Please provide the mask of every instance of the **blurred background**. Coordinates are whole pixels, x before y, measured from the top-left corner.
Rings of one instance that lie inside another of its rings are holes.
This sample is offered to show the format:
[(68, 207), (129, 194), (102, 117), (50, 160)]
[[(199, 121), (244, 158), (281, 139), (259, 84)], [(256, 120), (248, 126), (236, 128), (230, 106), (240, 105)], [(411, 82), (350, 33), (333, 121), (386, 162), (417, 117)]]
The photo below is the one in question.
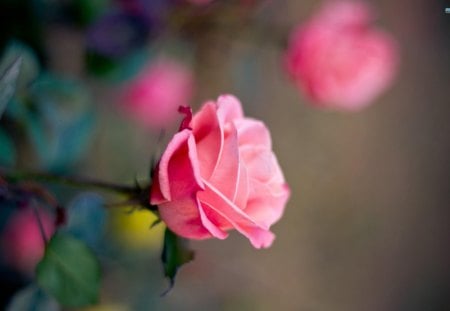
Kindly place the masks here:
[[(161, 269), (162, 225), (148, 229), (153, 220), (150, 213), (116, 209), (106, 216), (97, 210), (97, 216), (105, 226), (98, 239), (92, 242), (101, 261), (103, 273), (101, 305), (88, 310), (410, 310), (450, 310), (450, 211), (450, 14), (443, 13), (449, 2), (420, 0), (402, 1), (370, 0), (377, 14), (376, 24), (398, 40), (401, 60), (399, 72), (393, 85), (368, 108), (354, 113), (327, 111), (315, 108), (295, 87), (283, 69), (282, 59), (290, 29), (310, 17), (319, 5), (318, 1), (225, 1), (217, 0), (207, 4), (178, 0), (139, 1), (77, 0), (1, 0), (0, 5), (0, 46), (2, 50), (1, 71), (18, 55), (22, 55), (22, 70), (19, 77), (17, 95), (8, 106), (0, 125), (1, 164), (21, 169), (34, 168), (98, 178), (121, 183), (145, 179), (148, 175), (151, 155), (159, 153), (176, 129), (181, 117), (168, 115), (162, 125), (157, 122), (166, 115), (159, 107), (143, 108), (137, 99), (147, 96), (175, 105), (189, 104), (196, 109), (206, 100), (230, 92), (241, 99), (246, 115), (263, 120), (271, 130), (274, 148), (292, 193), (283, 218), (272, 228), (278, 238), (269, 250), (255, 250), (244, 237), (234, 232), (227, 240), (192, 241), (197, 257), (179, 271), (175, 287), (167, 296), (159, 297), (168, 286)], [(30, 281), (30, 275), (7, 261), (9, 249), (4, 247), (1, 272), (4, 301)], [(91, 192), (78, 195), (66, 189), (52, 188), (57, 198), (67, 205), (91, 205), (102, 200), (111, 201), (114, 197), (101, 198)], [(156, 87), (162, 89), (176, 87), (176, 95), (160, 98), (139, 86), (139, 81), (152, 80), (156, 77), (168, 77)], [(14, 208), (2, 208), (1, 228), (5, 228)], [(139, 117), (145, 114), (162, 116), (151, 120)], [(170, 73), (158, 71), (159, 66), (172, 69)], [(165, 133), (160, 143), (158, 138), (162, 128)], [(88, 227), (89, 220), (79, 220)]]

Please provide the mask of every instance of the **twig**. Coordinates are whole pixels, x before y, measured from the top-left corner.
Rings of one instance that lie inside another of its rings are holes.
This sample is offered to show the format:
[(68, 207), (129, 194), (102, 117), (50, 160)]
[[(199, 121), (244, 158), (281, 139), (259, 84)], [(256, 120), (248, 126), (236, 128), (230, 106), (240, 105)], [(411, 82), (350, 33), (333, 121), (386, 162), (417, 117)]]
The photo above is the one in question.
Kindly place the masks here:
[(141, 191), (137, 187), (106, 182), (83, 177), (69, 176), (71, 177), (57, 175), (41, 172), (34, 172), (12, 171), (4, 168), (0, 168), (0, 177), (10, 182), (31, 181), (35, 181), (65, 185), (74, 187), (87, 188), (91, 189), (94, 188), (101, 190), (118, 193), (129, 195), (135, 194)]

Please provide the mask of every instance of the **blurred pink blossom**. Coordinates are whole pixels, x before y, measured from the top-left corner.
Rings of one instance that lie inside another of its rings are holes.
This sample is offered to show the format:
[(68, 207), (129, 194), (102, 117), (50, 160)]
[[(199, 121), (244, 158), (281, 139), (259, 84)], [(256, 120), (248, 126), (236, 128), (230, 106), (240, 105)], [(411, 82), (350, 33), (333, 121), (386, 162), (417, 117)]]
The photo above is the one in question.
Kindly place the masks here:
[(333, 109), (348, 110), (357, 110), (367, 106), (381, 93), (391, 85), (397, 71), (399, 56), (396, 42), (390, 35), (372, 25), (374, 14), (371, 7), (362, 2), (352, 1), (327, 1), (318, 12), (311, 19), (295, 28), (290, 37), (289, 44), (285, 57), (285, 62), (287, 70), (299, 89), (303, 91), (313, 102), (316, 106)]
[[(45, 245), (40, 230), (36, 214), (33, 208), (27, 207), (28, 208), (17, 210), (9, 219), (4, 230), (2, 238), (2, 248), (5, 258), (10, 265), (25, 273), (32, 273), (36, 265), (43, 256)], [(50, 214), (39, 208), (39, 214), (47, 239), (51, 236), (54, 231), (54, 224)]]
[(130, 116), (142, 125), (154, 129), (158, 129), (165, 128), (174, 122), (178, 116), (178, 107), (181, 105), (187, 105), (193, 96), (194, 90), (194, 78), (192, 72), (182, 64), (173, 60), (165, 59), (160, 59), (146, 68), (133, 80), (125, 87), (122, 98), (124, 108)]

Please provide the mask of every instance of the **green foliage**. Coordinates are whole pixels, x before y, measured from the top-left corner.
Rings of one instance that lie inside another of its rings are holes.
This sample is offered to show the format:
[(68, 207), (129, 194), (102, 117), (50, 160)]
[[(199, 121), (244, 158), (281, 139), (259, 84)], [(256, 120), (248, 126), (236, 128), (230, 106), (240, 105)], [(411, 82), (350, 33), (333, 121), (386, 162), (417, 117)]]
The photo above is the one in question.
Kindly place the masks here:
[(61, 305), (67, 307), (80, 307), (94, 304), (98, 302), (100, 282), (100, 267), (96, 258), (88, 247), (80, 241), (68, 235), (57, 233), (53, 237), (49, 242), (45, 250), (44, 257), (38, 265), (36, 271), (37, 282), (43, 289), (56, 298)]
[(87, 26), (93, 22), (107, 9), (108, 5), (110, 5), (109, 0), (73, 0), (71, 6), (72, 4), (72, 9), (75, 20), (82, 26)]
[(85, 192), (78, 195), (71, 201), (67, 207), (67, 224), (64, 229), (73, 236), (83, 241), (95, 250), (99, 247), (99, 243), (104, 233), (105, 225), (107, 217), (107, 212), (104, 207), (105, 201), (100, 195), (93, 192)]
[(176, 275), (179, 268), (183, 265), (189, 262), (194, 259), (194, 251), (188, 248), (187, 244), (187, 240), (178, 236), (167, 228), (166, 229), (164, 239), (164, 243), (162, 255), (162, 260), (164, 268), (164, 272), (165, 276), (169, 278), (170, 284), (169, 290), (173, 287)]
[(0, 64), (0, 72), (4, 71), (15, 61), (20, 58), (21, 59), (20, 70), (17, 80), (17, 87), (18, 91), (22, 91), (26, 89), (38, 76), (40, 71), (40, 67), (38, 59), (34, 51), (28, 45), (16, 40), (14, 40), (9, 42), (2, 56), (2, 60)]
[(0, 165), (5, 166), (13, 166), (15, 162), (16, 157), (16, 153), (14, 144), (12, 140), (5, 132), (1, 127), (0, 130)]
[(18, 292), (12, 299), (8, 306), (6, 310), (9, 311), (56, 311), (61, 310), (57, 302), (49, 296), (41, 289), (33, 284)]
[(28, 110), (25, 116), (26, 120), (25, 124), (33, 145), (40, 159), (41, 165), (48, 169), (60, 171), (71, 165), (82, 156), (89, 142), (94, 123), (94, 114), (88, 94), (87, 90), (81, 85), (74, 81), (63, 79), (49, 75), (43, 75), (31, 86), (30, 93), (30, 98), (33, 108)]
[[(0, 65), (0, 73), (5, 72), (0, 80), (0, 117), (8, 103), (5, 113), (13, 127), (9, 128), (9, 136), (0, 134), (0, 141), (3, 145), (0, 149), (0, 163), (9, 165), (13, 163), (14, 147), (9, 138), (20, 131), (27, 136), (36, 154), (29, 158), (37, 160), (35, 165), (54, 171), (62, 172), (74, 164), (84, 154), (90, 141), (95, 119), (94, 111), (88, 90), (81, 83), (58, 76), (44, 73), (40, 73), (40, 67), (36, 55), (29, 47), (19, 41), (12, 41), (5, 50)], [(17, 154), (22, 151), (19, 147)]]
[(95, 76), (109, 81), (112, 83), (123, 83), (134, 77), (145, 65), (149, 58), (153, 56), (153, 52), (144, 49), (140, 49), (128, 55), (119, 59), (116, 59), (105, 56), (92, 51), (88, 51), (85, 58), (87, 70), (91, 74)]
[(22, 62), (22, 58), (18, 57), (7, 67), (3, 73), (0, 78), (0, 118), (5, 110), (8, 103), (14, 95), (16, 89), (16, 85), (19, 75)]
[(95, 76), (103, 78), (109, 78), (114, 75), (117, 70), (118, 66), (118, 62), (113, 59), (99, 54), (94, 52), (88, 51), (85, 57), (86, 66), (89, 73)]

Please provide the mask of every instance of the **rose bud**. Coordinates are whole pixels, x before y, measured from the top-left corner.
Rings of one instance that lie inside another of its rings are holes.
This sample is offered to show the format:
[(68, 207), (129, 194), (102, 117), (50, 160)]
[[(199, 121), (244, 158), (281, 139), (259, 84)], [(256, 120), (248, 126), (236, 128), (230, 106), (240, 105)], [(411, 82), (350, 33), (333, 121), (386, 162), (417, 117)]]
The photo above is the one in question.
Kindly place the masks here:
[[(19, 209), (9, 218), (2, 235), (2, 248), (6, 261), (12, 266), (25, 273), (31, 274), (37, 264), (44, 254), (44, 250), (45, 246), (43, 237), (42, 237), (36, 213), (33, 208), (29, 206), (23, 209)], [(54, 231), (54, 222), (51, 216), (46, 211), (41, 208), (36, 207), (45, 233), (48, 239)]]
[(284, 58), (287, 70), (297, 87), (312, 101), (315, 106), (332, 109), (345, 110), (357, 110), (367, 106), (386, 89), (390, 86), (396, 73), (399, 56), (396, 42), (391, 36), (372, 25), (373, 15), (371, 8), (366, 3), (347, 1), (326, 2), (316, 15), (306, 22), (296, 27), (291, 34), (288, 47)]
[(158, 205), (160, 216), (170, 229), (178, 235), (191, 239), (226, 238), (229, 230), (235, 229), (248, 238), (255, 248), (268, 247), (272, 244), (275, 236), (270, 230), (271, 225), (278, 221), (282, 215), (290, 192), (276, 158), (272, 150), (270, 133), (265, 125), (260, 121), (244, 117), (241, 105), (238, 99), (230, 95), (218, 97), (217, 102), (210, 101), (204, 104), (200, 111), (193, 116), (189, 109), (183, 109), (187, 115), (179, 131), (171, 140), (161, 158), (155, 173), (150, 198), (151, 204)]

